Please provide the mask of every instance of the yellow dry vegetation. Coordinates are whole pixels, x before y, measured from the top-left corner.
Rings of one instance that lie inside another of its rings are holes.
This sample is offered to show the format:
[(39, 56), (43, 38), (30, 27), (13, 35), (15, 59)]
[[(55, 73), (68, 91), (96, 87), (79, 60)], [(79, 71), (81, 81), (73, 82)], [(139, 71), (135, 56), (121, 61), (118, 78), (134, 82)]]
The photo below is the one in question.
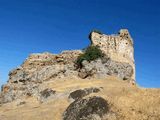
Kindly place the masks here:
[(26, 104), (18, 106), (16, 105), (17, 101), (0, 106), (0, 120), (62, 120), (62, 114), (72, 101), (68, 99), (68, 94), (72, 91), (79, 89), (94, 87), (101, 87), (101, 91), (98, 93), (93, 93), (88, 96), (100, 96), (107, 100), (110, 106), (111, 110), (117, 117), (118, 118), (114, 118), (112, 115), (109, 117), (109, 120), (144, 120), (160, 120), (160, 89), (148, 89), (137, 87), (125, 81), (120, 80), (114, 77), (109, 77), (105, 79), (88, 79), (84, 80), (80, 79), (60, 79), (47, 81), (45, 84), (50, 88), (51, 88), (56, 91), (58, 95), (53, 99), (43, 103), (39, 103), (36, 98), (32, 97), (24, 98), (26, 102)]

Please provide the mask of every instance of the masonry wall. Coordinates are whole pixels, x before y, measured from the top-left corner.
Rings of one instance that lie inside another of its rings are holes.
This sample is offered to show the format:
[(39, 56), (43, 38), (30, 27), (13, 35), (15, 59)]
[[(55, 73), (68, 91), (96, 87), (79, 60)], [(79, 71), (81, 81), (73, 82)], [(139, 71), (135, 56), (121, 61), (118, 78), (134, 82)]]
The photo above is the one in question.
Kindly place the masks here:
[(134, 58), (134, 54), (133, 41), (128, 31), (129, 30), (123, 29), (121, 29), (118, 34), (114, 35), (109, 35), (101, 34), (94, 32), (91, 33), (91, 43), (92, 45), (96, 45), (100, 46), (100, 49), (107, 55), (112, 59), (116, 61), (121, 62), (130, 63), (128, 64), (132, 65), (133, 69), (134, 69), (132, 79), (135, 80), (135, 69)]

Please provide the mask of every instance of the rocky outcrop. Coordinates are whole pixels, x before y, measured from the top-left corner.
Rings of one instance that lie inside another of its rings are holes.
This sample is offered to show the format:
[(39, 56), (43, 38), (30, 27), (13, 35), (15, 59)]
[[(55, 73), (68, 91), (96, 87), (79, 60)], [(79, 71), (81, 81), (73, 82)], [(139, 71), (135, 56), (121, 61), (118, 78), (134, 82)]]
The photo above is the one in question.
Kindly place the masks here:
[(45, 85), (37, 83), (32, 82), (28, 82), (28, 81), (24, 84), (12, 83), (8, 83), (8, 84), (3, 86), (3, 89), (0, 96), (1, 96), (0, 102), (1, 104), (4, 103), (12, 102), (12, 101), (28, 96), (36, 96), (38, 98), (40, 95), (40, 90), (41, 92), (44, 88), (45, 90)]
[(98, 97), (95, 96), (87, 98), (77, 100), (70, 104), (66, 110), (63, 115), (63, 120), (101, 120), (102, 117), (109, 112), (109, 105), (106, 100), (101, 97)]
[(123, 63), (114, 61), (110, 59), (97, 59), (97, 60), (89, 62), (85, 60), (82, 63), (82, 67), (79, 71), (79, 75), (81, 78), (85, 78), (89, 77), (94, 78), (92, 77), (97, 78), (105, 78), (105, 77), (113, 75), (113, 76), (117, 76), (122, 79), (125, 80), (129, 80), (133, 74), (133, 70), (132, 66), (127, 63)]
[(53, 98), (51, 97), (55, 97), (54, 96), (56, 92), (57, 91), (55, 91), (51, 89), (48, 88), (40, 92), (40, 101), (43, 102), (47, 100)]
[(81, 89), (74, 91), (70, 93), (69, 98), (71, 98), (75, 100), (80, 99), (92, 93), (97, 93), (101, 90), (98, 88), (84, 88), (86, 89)]
[(76, 61), (79, 55), (80, 55), (84, 52), (80, 50), (64, 51), (59, 54), (44, 53), (40, 54), (31, 54), (24, 62), (21, 66), (13, 70), (9, 74), (9, 79), (7, 84), (2, 87), (2, 91), (0, 95), (0, 103), (6, 103), (20, 98), (24, 96), (34, 96), (38, 98), (42, 98), (40, 92), (46, 89), (45, 82), (50, 81), (55, 79), (70, 78), (86, 79), (95, 78), (105, 78), (109, 76), (116, 76), (124, 80), (134, 80), (135, 68), (134, 69), (133, 47), (133, 43), (128, 31), (122, 29), (118, 35), (111, 35), (111, 36), (98, 33), (92, 32), (90, 37), (91, 39), (91, 45), (98, 45), (104, 54), (105, 56), (96, 60), (90, 61), (83, 60), (81, 68), (77, 68)]
[(60, 78), (68, 76), (70, 76), (70, 74), (74, 75), (74, 73), (76, 74), (75, 68), (74, 66), (74, 62), (79, 55), (80, 54), (83, 52), (76, 50), (74, 51), (65, 51), (58, 55), (50, 54), (51, 53), (34, 54), (30, 55), (26, 60), (20, 67), (13, 70), (9, 73), (9, 83), (24, 83), (28, 81), (41, 82), (58, 76)]

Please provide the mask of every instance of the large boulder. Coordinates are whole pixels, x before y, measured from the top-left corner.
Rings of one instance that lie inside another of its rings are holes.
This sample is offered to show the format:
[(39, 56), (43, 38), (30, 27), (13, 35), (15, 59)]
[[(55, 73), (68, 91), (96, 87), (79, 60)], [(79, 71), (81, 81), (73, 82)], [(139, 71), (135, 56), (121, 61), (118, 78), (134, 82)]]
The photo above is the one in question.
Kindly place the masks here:
[(101, 97), (98, 97), (94, 96), (92, 97), (91, 97), (83, 99), (79, 99), (70, 104), (66, 110), (63, 115), (63, 120), (89, 120), (89, 118), (95, 118), (92, 116), (96, 116), (97, 118), (97, 120), (101, 118), (109, 112), (109, 105), (106, 100)]
[(43, 102), (49, 99), (53, 98), (56, 92), (57, 91), (55, 91), (51, 89), (48, 88), (40, 92), (40, 101)]
[(101, 90), (99, 88), (95, 88), (91, 87), (92, 88), (88, 88), (76, 90), (70, 93), (69, 98), (71, 98), (75, 100), (80, 99), (92, 93), (97, 93)]

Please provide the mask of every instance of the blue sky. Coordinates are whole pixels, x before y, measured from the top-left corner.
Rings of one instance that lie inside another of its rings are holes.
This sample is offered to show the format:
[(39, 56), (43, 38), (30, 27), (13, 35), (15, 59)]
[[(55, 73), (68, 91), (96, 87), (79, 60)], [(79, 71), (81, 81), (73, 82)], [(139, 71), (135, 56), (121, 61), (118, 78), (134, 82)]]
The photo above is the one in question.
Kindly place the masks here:
[(135, 50), (136, 74), (136, 79), (139, 85), (143, 87), (156, 87), (160, 88), (160, 39), (160, 0), (122, 0), (118, 1), (114, 0), (0, 0), (0, 85), (6, 83), (9, 71), (18, 66), (25, 60), (30, 53), (44, 52), (46, 51), (54, 53), (58, 53), (62, 51), (62, 50), (81, 49), (89, 45), (88, 34), (93, 29), (98, 29), (104, 33), (109, 34), (116, 33), (122, 28), (128, 28), (134, 40)]

